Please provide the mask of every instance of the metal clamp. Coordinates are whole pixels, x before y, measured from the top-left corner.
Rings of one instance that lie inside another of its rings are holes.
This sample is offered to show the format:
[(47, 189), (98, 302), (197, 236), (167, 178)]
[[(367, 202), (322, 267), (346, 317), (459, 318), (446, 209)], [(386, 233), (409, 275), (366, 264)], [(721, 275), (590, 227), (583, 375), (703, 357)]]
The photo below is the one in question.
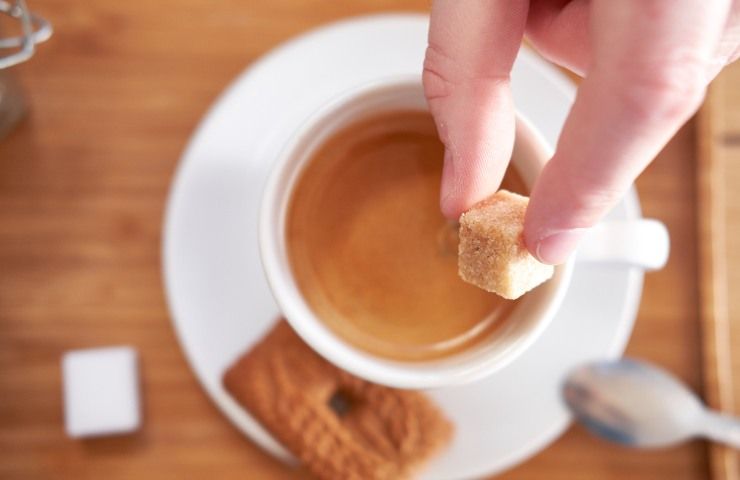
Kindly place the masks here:
[(35, 45), (49, 39), (53, 30), (51, 24), (44, 19), (29, 12), (25, 0), (16, 0), (12, 2), (4, 0), (0, 0), (0, 14), (4, 14), (20, 21), (21, 25), (21, 35), (14, 37), (0, 39), (0, 49), (18, 49), (18, 51), (5, 56), (0, 56), (0, 69), (9, 67), (27, 60), (32, 56), (35, 50)]

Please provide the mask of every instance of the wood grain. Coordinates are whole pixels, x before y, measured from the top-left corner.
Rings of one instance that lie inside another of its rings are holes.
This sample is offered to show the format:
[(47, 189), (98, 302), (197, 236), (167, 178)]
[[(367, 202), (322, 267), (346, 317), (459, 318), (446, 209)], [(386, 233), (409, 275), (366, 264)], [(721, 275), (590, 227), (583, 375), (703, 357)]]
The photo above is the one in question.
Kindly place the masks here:
[[(710, 88), (699, 116), (698, 203), (701, 214), (699, 223), (701, 315), (703, 332), (704, 383), (707, 400), (710, 405), (725, 412), (740, 413), (740, 328), (740, 298), (731, 293), (740, 290), (740, 274), (735, 267), (740, 264), (740, 166), (740, 66), (736, 63), (728, 68), (718, 77)], [(740, 458), (735, 451), (721, 446), (712, 446), (710, 455), (713, 478), (720, 480), (740, 480)]]
[[(55, 22), (56, 36), (29, 63), (13, 70), (27, 90), (32, 112), (20, 127), (0, 144), (0, 478), (47, 479), (207, 478), (302, 479), (304, 474), (277, 463), (240, 435), (208, 400), (191, 373), (172, 333), (161, 288), (159, 243), (164, 200), (181, 151), (208, 105), (238, 72), (281, 41), (320, 24), (351, 15), (390, 10), (425, 10), (429, 1), (358, 0), (353, 2), (256, 0), (126, 2), (110, 0), (32, 0), (32, 7)], [(688, 125), (637, 182), (645, 214), (665, 221), (671, 232), (673, 253), (666, 269), (646, 276), (643, 302), (628, 353), (662, 364), (698, 390), (702, 384), (698, 313), (695, 157), (695, 126)], [(128, 343), (140, 351), (143, 383), (144, 425), (140, 432), (128, 437), (82, 441), (66, 439), (62, 428), (59, 359), (66, 349)], [(690, 480), (710, 478), (706, 445), (697, 441), (665, 451), (645, 452), (615, 448), (574, 427), (563, 438), (528, 462), (501, 477), (515, 479), (655, 479)]]

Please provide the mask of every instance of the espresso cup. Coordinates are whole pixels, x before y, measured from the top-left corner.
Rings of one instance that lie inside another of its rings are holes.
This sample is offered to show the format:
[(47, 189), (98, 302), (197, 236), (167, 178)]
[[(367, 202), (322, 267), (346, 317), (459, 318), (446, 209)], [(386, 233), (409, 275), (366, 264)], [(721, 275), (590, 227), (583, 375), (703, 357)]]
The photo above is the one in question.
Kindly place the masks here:
[[(352, 346), (334, 332), (314, 313), (301, 292), (293, 275), (287, 250), (286, 219), (293, 189), (304, 166), (327, 139), (347, 126), (367, 117), (388, 112), (415, 110), (424, 111), (428, 109), (419, 77), (393, 77), (360, 86), (339, 96), (309, 117), (292, 137), (276, 160), (264, 191), (260, 215), (259, 240), (262, 263), (271, 290), (284, 316), (300, 337), (319, 354), (340, 368), (372, 382), (399, 388), (419, 389), (457, 385), (475, 381), (502, 369), (525, 351), (547, 327), (556, 314), (568, 289), (575, 258), (556, 268), (553, 277), (547, 282), (523, 296), (504, 324), (488, 338), (462, 351), (445, 357), (422, 361), (400, 361), (377, 356)], [(668, 256), (668, 236), (665, 228), (659, 221), (641, 219), (621, 222), (602, 222), (586, 237), (577, 261), (620, 263), (650, 269), (661, 268)], [(530, 190), (553, 150), (526, 118), (518, 114), (516, 128), (514, 166)]]

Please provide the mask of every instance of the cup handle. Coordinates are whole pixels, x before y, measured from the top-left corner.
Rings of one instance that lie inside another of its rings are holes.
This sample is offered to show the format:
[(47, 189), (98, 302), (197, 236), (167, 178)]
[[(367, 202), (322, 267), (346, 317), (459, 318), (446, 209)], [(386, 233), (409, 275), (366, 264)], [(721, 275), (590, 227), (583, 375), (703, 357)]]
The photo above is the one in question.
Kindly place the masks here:
[(664, 266), (668, 258), (670, 247), (669, 234), (664, 224), (656, 220), (650, 219), (638, 219), (640, 220), (606, 221), (598, 224), (587, 232), (582, 240), (577, 251), (576, 262), (597, 263), (603, 263), (638, 267), (647, 270), (658, 270)]

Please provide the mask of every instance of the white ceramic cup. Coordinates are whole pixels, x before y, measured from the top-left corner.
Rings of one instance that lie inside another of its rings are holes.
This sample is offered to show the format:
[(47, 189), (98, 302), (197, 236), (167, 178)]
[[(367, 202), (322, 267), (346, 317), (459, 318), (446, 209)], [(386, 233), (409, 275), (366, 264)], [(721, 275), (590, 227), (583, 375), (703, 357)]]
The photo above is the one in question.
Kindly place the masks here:
[[(502, 326), (491, 337), (463, 351), (443, 358), (426, 361), (397, 361), (373, 355), (349, 344), (327, 327), (314, 313), (302, 295), (293, 276), (287, 253), (285, 231), (286, 215), (294, 184), (313, 153), (333, 134), (352, 123), (381, 112), (405, 110), (428, 110), (419, 77), (393, 77), (364, 85), (343, 94), (309, 117), (284, 148), (275, 163), (264, 192), (260, 216), (259, 238), (262, 262), (272, 292), (286, 319), (300, 336), (318, 353), (342, 369), (373, 382), (395, 387), (416, 389), (449, 386), (472, 382), (503, 368), (528, 348), (547, 327), (556, 314), (569, 285), (574, 259), (557, 267), (552, 279), (524, 296)], [(650, 269), (659, 268), (665, 263), (668, 253), (668, 236), (664, 225), (654, 220), (602, 223), (586, 239), (578, 260), (619, 263)], [(519, 116), (517, 121), (514, 165), (527, 185), (531, 187), (546, 161), (551, 157), (552, 149), (526, 119)]]

